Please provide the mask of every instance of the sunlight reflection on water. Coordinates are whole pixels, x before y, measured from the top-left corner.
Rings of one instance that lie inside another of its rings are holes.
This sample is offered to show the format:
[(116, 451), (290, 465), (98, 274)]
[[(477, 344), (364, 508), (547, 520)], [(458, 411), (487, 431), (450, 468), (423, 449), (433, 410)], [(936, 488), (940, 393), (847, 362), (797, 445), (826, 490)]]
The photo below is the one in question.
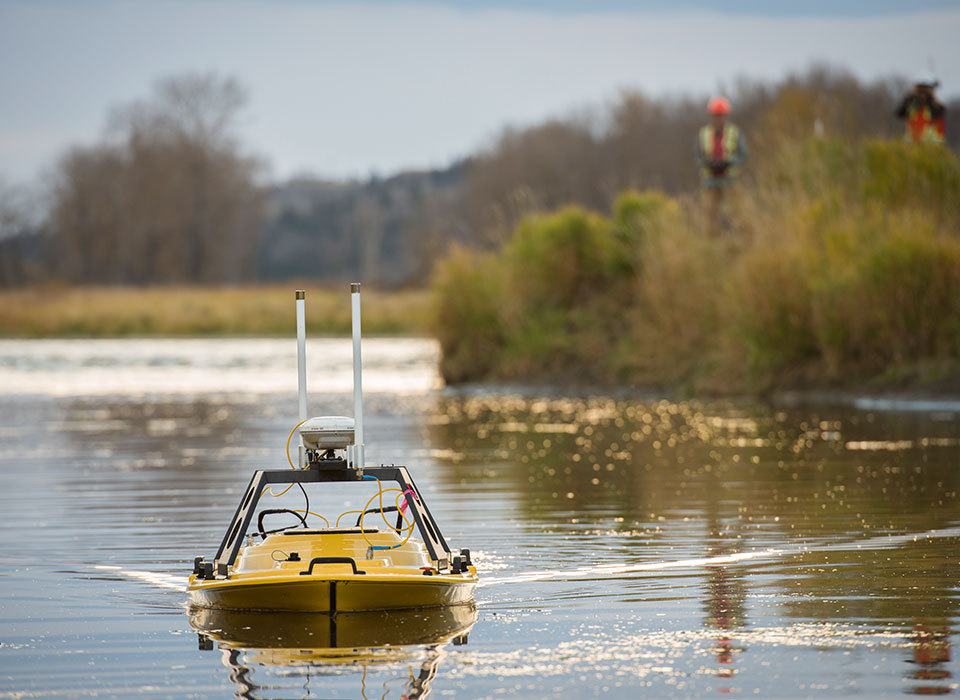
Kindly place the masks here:
[[(0, 340), (0, 386), (4, 394), (47, 394), (56, 396), (122, 394), (201, 394), (231, 392), (262, 394), (297, 390), (296, 343), (286, 339), (227, 339), (154, 339)], [(364, 388), (370, 392), (422, 393), (438, 389), (442, 385), (437, 371), (438, 345), (432, 340), (404, 338), (371, 338), (363, 340)], [(352, 348), (350, 339), (334, 338), (308, 338), (307, 349), (309, 384), (329, 393), (352, 391)]]
[[(0, 467), (10, 486), (0, 492), (0, 542), (0, 697), (35, 695), (340, 697), (460, 696), (761, 697), (898, 697), (904, 693), (951, 694), (958, 691), (955, 646), (960, 620), (960, 425), (943, 401), (930, 413), (863, 410), (848, 406), (783, 407), (740, 401), (681, 401), (496, 387), (438, 388), (436, 344), (417, 339), (366, 340), (364, 385), (370, 461), (409, 464), (449, 542), (471, 548), (482, 575), (475, 614), (406, 618), (401, 622), (344, 620), (335, 635), (357, 641), (357, 649), (330, 648), (330, 620), (272, 620), (265, 639), (256, 619), (187, 618), (182, 588), (194, 554), (213, 553), (253, 468), (283, 466), (283, 443), (296, 418), (296, 345), (288, 340), (0, 341)], [(351, 414), (350, 340), (314, 339), (310, 349), (310, 409), (317, 414)], [(410, 636), (433, 625), (439, 633), (435, 644)], [(399, 646), (383, 648), (386, 632)], [(469, 641), (452, 639), (469, 627)]]

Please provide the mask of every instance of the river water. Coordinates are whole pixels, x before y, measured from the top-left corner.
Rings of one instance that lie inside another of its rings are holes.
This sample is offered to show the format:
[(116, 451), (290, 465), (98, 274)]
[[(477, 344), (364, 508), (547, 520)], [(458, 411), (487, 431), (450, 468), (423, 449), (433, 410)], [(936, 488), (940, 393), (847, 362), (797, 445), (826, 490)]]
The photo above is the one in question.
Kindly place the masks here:
[[(958, 693), (957, 644), (960, 622), (960, 403), (864, 401), (810, 407), (742, 401), (672, 401), (628, 394), (612, 396), (502, 387), (444, 390), (436, 374), (437, 347), (429, 340), (367, 340), (363, 345), (367, 462), (407, 464), (451, 544), (471, 548), (482, 577), (474, 609), (339, 619), (336, 648), (327, 616), (210, 618), (188, 611), (184, 584), (195, 554), (213, 555), (253, 469), (285, 466), (284, 445), (297, 414), (295, 342), (287, 340), (244, 340), (0, 341), (0, 528), (0, 697), (500, 697), (652, 697), (872, 698)], [(318, 340), (309, 346), (310, 413), (351, 414), (349, 340)]]

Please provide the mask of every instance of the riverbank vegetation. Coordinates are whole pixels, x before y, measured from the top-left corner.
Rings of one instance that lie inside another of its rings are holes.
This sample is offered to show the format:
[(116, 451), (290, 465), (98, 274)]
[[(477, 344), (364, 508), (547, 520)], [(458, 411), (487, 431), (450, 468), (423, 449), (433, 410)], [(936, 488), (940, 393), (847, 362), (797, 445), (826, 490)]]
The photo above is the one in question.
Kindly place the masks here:
[[(295, 331), (294, 284), (279, 286), (229, 287), (69, 287), (49, 286), (0, 291), (0, 337), (241, 336), (291, 336)], [(392, 291), (388, 293), (364, 288), (363, 328), (366, 335), (426, 335), (429, 315), (429, 293), (425, 290)], [(307, 287), (307, 321), (309, 335), (349, 335), (351, 326), (349, 292), (345, 286), (336, 289)]]
[(810, 138), (777, 141), (728, 203), (725, 233), (708, 236), (696, 198), (651, 191), (621, 193), (608, 217), (571, 206), (525, 219), (499, 249), (489, 252), (455, 251), (436, 269), (434, 327), (443, 349), (442, 373), (451, 383), (492, 378), (653, 385), (722, 392), (759, 391), (775, 387), (861, 383), (919, 383), (957, 376), (960, 339), (960, 163), (949, 149), (912, 147), (897, 141)]

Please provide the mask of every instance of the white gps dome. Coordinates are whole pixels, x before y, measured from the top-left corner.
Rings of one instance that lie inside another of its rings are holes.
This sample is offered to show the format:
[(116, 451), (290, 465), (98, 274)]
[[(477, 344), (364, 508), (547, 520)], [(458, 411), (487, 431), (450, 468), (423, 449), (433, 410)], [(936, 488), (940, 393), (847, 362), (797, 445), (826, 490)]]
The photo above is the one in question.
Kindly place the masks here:
[(299, 431), (304, 447), (309, 450), (320, 451), (331, 449), (344, 449), (354, 443), (355, 422), (353, 417), (335, 416), (322, 416), (310, 418), (300, 426)]

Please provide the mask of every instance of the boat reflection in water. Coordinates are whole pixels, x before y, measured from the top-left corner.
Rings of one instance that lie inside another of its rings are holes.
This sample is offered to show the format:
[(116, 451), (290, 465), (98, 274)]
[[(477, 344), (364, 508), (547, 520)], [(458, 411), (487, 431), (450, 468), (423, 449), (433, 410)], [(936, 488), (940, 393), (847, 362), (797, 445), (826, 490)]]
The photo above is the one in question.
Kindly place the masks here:
[[(422, 698), (428, 695), (430, 682), (436, 674), (444, 646), (451, 642), (455, 645), (465, 644), (471, 629), (477, 620), (477, 611), (473, 604), (415, 610), (344, 613), (266, 613), (194, 608), (189, 613), (190, 624), (198, 632), (200, 649), (213, 650), (215, 643), (223, 653), (224, 664), (230, 669), (230, 678), (238, 686), (237, 697), (258, 697), (257, 691), (267, 685), (254, 679), (255, 667), (274, 668), (304, 667), (308, 683), (311, 675), (342, 675), (346, 666), (360, 669), (362, 697), (366, 697), (365, 683), (368, 667), (403, 664), (403, 698)], [(277, 689), (271, 678), (270, 693), (275, 694)], [(384, 696), (382, 687), (374, 695)], [(419, 662), (419, 673), (412, 667)]]

